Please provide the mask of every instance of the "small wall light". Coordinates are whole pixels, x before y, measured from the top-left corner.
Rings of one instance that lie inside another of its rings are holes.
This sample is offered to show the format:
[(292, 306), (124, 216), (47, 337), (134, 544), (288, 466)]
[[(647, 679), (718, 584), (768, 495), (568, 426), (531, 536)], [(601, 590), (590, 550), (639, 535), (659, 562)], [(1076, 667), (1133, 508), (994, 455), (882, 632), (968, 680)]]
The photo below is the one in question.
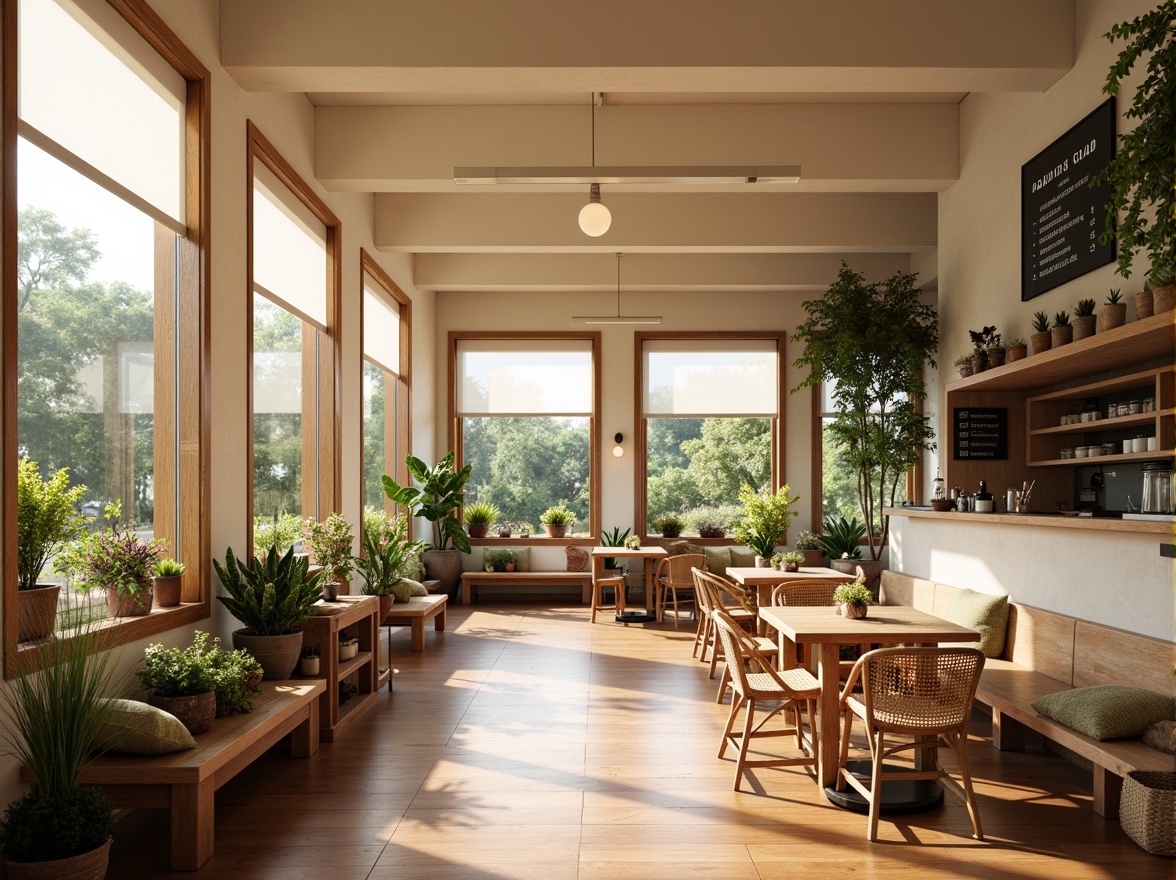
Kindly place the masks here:
[(623, 435), (619, 432), (615, 434), (614, 440), (616, 445), (613, 448), (612, 453), (614, 457), (621, 458), (624, 454), (624, 450), (622, 445)]

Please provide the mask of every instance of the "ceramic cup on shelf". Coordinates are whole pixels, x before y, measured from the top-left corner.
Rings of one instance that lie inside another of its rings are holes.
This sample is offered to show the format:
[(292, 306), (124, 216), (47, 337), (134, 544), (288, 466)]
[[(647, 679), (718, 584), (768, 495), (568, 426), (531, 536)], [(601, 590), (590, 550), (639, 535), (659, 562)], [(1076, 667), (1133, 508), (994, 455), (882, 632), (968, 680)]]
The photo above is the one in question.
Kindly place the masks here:
[(1147, 439), (1142, 436), (1138, 436), (1132, 439), (1132, 452), (1143, 452), (1147, 451)]
[(1157, 438), (1153, 436), (1147, 438), (1147, 444), (1146, 451), (1152, 452), (1157, 450)]
[(1131, 453), (1133, 450), (1133, 441), (1130, 439), (1126, 439), (1122, 441), (1122, 452), (1125, 454)]

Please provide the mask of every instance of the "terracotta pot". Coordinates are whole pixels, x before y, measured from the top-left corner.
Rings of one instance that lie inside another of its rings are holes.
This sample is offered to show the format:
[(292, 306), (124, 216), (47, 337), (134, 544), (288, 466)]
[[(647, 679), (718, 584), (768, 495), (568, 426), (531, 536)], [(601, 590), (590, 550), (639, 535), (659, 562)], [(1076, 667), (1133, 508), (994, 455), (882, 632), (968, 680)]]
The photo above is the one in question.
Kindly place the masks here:
[(391, 611), (395, 602), (395, 596), (391, 594), (378, 596), (379, 606), (379, 620), (382, 622), (387, 618)]
[(1074, 329), (1072, 325), (1065, 325), (1051, 328), (1051, 348), (1056, 349), (1072, 342)]
[(154, 589), (155, 603), (162, 607), (172, 607), (180, 604), (182, 596), (182, 574), (162, 577), (156, 577)]
[(1015, 362), (1025, 358), (1027, 354), (1027, 348), (1024, 344), (1007, 349), (1006, 354), (1006, 362), (1009, 363)]
[(482, 538), (488, 535), (490, 526), (486, 523), (471, 523), (467, 525), (469, 537), (474, 538)]
[(988, 368), (995, 368), (1004, 365), (1006, 356), (1006, 350), (1001, 348), (987, 350), (986, 355)]
[(1126, 303), (1119, 303), (1112, 305), (1105, 305), (1100, 308), (1098, 315), (1098, 331), (1103, 332), (1124, 325), (1126, 318)]
[(1095, 335), (1097, 317), (1092, 316), (1076, 317), (1072, 319), (1073, 335), (1072, 337), (1075, 341)]
[(1153, 298), (1153, 291), (1149, 290), (1137, 292), (1134, 296), (1136, 311), (1136, 320), (1153, 316), (1154, 307)]
[(803, 567), (823, 567), (824, 557), (824, 551), (820, 549), (804, 550), (798, 551), (804, 555)]
[(22, 642), (40, 640), (48, 637), (55, 631), (56, 611), (60, 594), (60, 586), (55, 584), (37, 584), (35, 588), (27, 590), (18, 590), (18, 640)]
[(108, 839), (103, 845), (91, 851), (64, 859), (35, 862), (16, 862), (6, 858), (5, 863), (6, 874), (9, 880), (61, 880), (66, 877), (72, 880), (103, 880), (107, 874), (109, 862), (109, 853), (112, 840)]
[(544, 529), (547, 536), (557, 538), (564, 537), (566, 532), (566, 526), (559, 526), (548, 524), (544, 524)]
[(861, 619), (866, 617), (868, 613), (868, 605), (858, 604), (841, 603), (839, 607), (841, 615), (849, 619)]
[(261, 636), (250, 634), (243, 629), (232, 632), (232, 642), (235, 649), (244, 649), (254, 657), (263, 668), (263, 680), (284, 680), (289, 678), (298, 662), (301, 653), (303, 641), (303, 632), (269, 636)]
[(122, 617), (139, 616), (147, 614), (151, 611), (153, 604), (153, 578), (138, 578), (139, 590), (133, 594), (127, 593), (121, 596), (115, 588), (107, 588), (106, 595), (108, 609), (112, 617)]
[(795, 563), (784, 563), (781, 571), (788, 572), (797, 572), (800, 566)]
[(179, 719), (193, 736), (207, 732), (211, 728), (216, 712), (216, 694), (212, 690), (206, 693), (191, 696), (165, 697), (152, 693), (148, 698), (148, 703), (169, 713)]
[(1153, 301), (1153, 314), (1159, 314), (1171, 310), (1173, 293), (1176, 289), (1176, 285), (1168, 285), (1160, 287), (1156, 287), (1152, 289)]
[(514, 572), (516, 569), (516, 563), (512, 562), (504, 563), (504, 571), (509, 572)]
[(1032, 348), (1035, 355), (1040, 354), (1051, 349), (1052, 335), (1049, 330), (1032, 334), (1031, 339)]

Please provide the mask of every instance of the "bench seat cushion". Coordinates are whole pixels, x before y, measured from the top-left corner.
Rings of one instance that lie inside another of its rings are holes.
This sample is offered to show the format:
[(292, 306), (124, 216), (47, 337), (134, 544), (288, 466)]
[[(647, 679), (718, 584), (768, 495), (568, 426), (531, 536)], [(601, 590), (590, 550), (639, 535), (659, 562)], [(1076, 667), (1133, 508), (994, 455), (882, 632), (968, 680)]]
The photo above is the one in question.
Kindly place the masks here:
[(1149, 690), (1118, 685), (1100, 685), (1091, 687), (1070, 689), (1045, 696), (1033, 702), (1033, 708), (1039, 713), (1099, 741), (1141, 736), (1150, 725), (1158, 721), (1171, 720), (1176, 712), (1176, 703), (1173, 699)]

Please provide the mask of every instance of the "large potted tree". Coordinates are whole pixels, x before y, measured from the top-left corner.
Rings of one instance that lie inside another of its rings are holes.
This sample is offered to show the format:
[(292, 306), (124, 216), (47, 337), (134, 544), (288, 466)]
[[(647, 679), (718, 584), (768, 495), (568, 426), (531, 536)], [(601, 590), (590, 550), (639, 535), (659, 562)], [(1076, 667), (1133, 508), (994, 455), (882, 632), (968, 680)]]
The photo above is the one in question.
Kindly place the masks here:
[(17, 466), (18, 641), (24, 642), (47, 638), (54, 630), (60, 585), (41, 583), (39, 579), (46, 564), (64, 545), (84, 535), (90, 519), (79, 512), (78, 507), (86, 491), (85, 485), (69, 487), (68, 468), (61, 468), (47, 480), (42, 480), (37, 463), (23, 457)]
[(792, 337), (806, 346), (794, 365), (809, 368), (809, 376), (792, 391), (822, 383), (829, 385), (838, 416), (826, 429), (837, 447), (839, 460), (856, 475), (859, 500), (873, 561), (878, 562), (889, 533), (889, 518), (881, 514), (883, 506), (893, 506), (899, 483), (925, 450), (934, 449), (934, 431), (918, 404), (925, 396), (922, 373), (927, 366), (934, 367), (939, 338), (936, 311), (920, 301), (915, 274), (898, 273), (880, 283), (869, 283), (843, 261), (837, 279), (822, 298), (803, 303), (808, 317)]
[(451, 600), (455, 597), (461, 574), (461, 553), (469, 553), (471, 548), (460, 517), (460, 509), (465, 499), (464, 487), (471, 475), (471, 466), (467, 464), (459, 471), (455, 471), (455, 455), (451, 451), (433, 467), (410, 455), (405, 458), (408, 471), (419, 486), (401, 486), (386, 474), (382, 479), (385, 493), (393, 503), (407, 508), (413, 516), (424, 518), (432, 524), (432, 541), (428, 550), (422, 554), (427, 576), (440, 582), (440, 589), (449, 594)]

